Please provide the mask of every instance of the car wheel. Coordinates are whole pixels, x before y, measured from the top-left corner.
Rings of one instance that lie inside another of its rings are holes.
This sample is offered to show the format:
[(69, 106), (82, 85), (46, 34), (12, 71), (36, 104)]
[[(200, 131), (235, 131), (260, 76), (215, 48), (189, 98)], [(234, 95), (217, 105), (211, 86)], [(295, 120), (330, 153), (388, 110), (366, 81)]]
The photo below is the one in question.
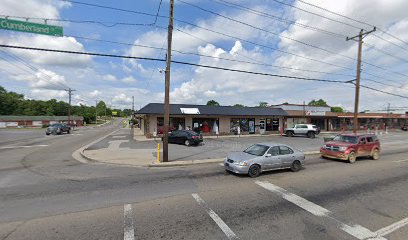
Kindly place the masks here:
[(67, 134), (70, 134), (70, 130), (69, 131), (68, 129)]
[(378, 149), (374, 149), (371, 157), (373, 160), (378, 160), (380, 156), (379, 155), (379, 150)]
[(350, 164), (355, 163), (356, 159), (356, 155), (354, 151), (350, 152), (348, 158)]
[(308, 132), (307, 136), (310, 138), (315, 138), (315, 133), (313, 132)]
[(287, 134), (288, 137), (293, 137), (294, 133), (290, 131), (288, 131)]
[(292, 170), (290, 171), (297, 172), (302, 168), (301, 162), (297, 160), (293, 162), (290, 169)]
[(258, 177), (261, 173), (261, 167), (258, 165), (253, 165), (249, 168), (248, 175), (253, 178)]
[(50, 133), (46, 133), (47, 136), (51, 134)]
[(185, 146), (190, 146), (191, 144), (189, 140), (185, 140), (185, 143), (184, 141)]

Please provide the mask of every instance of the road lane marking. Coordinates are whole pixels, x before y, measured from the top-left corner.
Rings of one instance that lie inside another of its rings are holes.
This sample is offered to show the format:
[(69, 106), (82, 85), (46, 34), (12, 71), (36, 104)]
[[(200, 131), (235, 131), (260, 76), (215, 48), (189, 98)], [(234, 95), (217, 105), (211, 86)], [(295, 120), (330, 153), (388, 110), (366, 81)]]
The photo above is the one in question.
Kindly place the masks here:
[(219, 163), (220, 166), (224, 166), (224, 163)]
[(406, 160), (401, 160), (391, 161), (395, 163), (404, 162), (408, 161), (408, 159), (404, 159)]
[(282, 188), (266, 181), (255, 181), (255, 183), (265, 189), (277, 194), (286, 200), (311, 213), (316, 216), (324, 218), (328, 222), (332, 222), (342, 230), (347, 233), (356, 238), (361, 240), (365, 239), (378, 240), (386, 240), (382, 236), (378, 236), (377, 234), (362, 226), (353, 224), (352, 225), (348, 225), (338, 220), (331, 216), (332, 212), (320, 206), (301, 197), (289, 192)]
[(132, 208), (131, 204), (125, 204), (124, 207), (124, 240), (134, 240), (134, 227), (132, 215)]
[(197, 194), (192, 194), (192, 197), (196, 200), (198, 204), (204, 208), (212, 219), (217, 224), (227, 237), (229, 239), (239, 239), (236, 235), (226, 224), (212, 209), (208, 207), (208, 206), (202, 198)]
[(21, 148), (25, 148), (40, 147), (45, 147), (49, 145), (30, 145), (28, 146), (12, 146), (0, 147), (0, 149), (8, 149)]
[(382, 236), (380, 237), (387, 235), (396, 230), (408, 224), (408, 218), (405, 218), (395, 223), (383, 228), (376, 231), (377, 236)]

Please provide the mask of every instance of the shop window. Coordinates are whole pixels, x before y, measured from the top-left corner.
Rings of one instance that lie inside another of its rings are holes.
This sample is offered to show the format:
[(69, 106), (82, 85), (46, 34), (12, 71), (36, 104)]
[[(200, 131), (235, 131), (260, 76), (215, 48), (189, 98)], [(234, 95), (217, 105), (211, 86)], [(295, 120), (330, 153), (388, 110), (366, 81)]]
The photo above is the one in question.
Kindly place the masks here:
[(238, 126), (240, 128), (240, 132), (244, 132), (255, 133), (255, 119), (253, 118), (232, 118), (230, 122), (230, 132), (237, 133)]
[[(184, 118), (180, 118), (174, 117), (176, 118), (170, 118), (169, 125), (169, 132), (171, 132), (175, 130), (181, 130), (185, 129), (185, 120)], [(157, 120), (157, 133), (159, 134), (163, 134), (164, 126), (164, 118), (160, 117), (158, 117)]]
[(219, 132), (219, 120), (215, 118), (193, 118), (193, 129), (195, 132), (210, 133), (216, 133), (218, 130)]

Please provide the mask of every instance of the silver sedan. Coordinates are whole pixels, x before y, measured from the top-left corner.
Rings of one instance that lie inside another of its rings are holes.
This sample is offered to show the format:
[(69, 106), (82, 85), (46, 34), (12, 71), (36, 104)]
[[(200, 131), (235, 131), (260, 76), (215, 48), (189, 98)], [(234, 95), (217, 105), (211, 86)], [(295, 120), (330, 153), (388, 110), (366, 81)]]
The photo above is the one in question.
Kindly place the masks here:
[(230, 152), (224, 161), (224, 166), (226, 171), (242, 174), (247, 174), (251, 177), (255, 177), (260, 176), (261, 172), (279, 169), (289, 168), (295, 172), (299, 171), (304, 163), (305, 159), (305, 154), (301, 151), (284, 144), (274, 143), (259, 143), (251, 146), (242, 152)]

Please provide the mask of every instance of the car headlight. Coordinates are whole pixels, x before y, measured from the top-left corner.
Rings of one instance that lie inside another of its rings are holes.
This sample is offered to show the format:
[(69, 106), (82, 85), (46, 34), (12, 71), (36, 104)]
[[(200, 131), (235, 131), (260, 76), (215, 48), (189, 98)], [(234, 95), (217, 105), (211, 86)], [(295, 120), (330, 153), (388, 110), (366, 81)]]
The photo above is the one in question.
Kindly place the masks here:
[(340, 148), (339, 146), (339, 151), (345, 151), (347, 148), (348, 147), (342, 146)]
[(244, 166), (248, 166), (248, 163), (244, 161), (240, 162), (234, 162), (235, 165)]
[(323, 145), (322, 148), (327, 148), (327, 145)]

